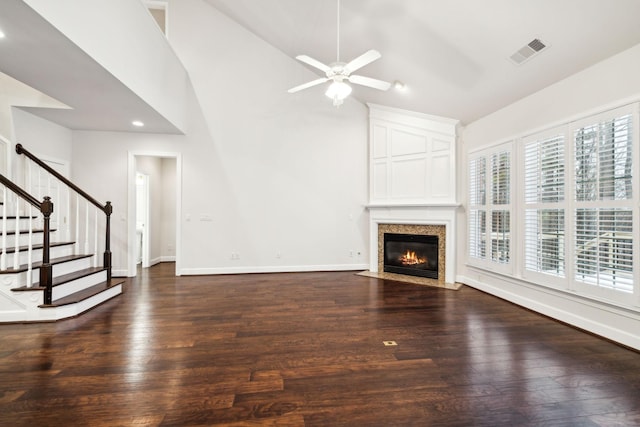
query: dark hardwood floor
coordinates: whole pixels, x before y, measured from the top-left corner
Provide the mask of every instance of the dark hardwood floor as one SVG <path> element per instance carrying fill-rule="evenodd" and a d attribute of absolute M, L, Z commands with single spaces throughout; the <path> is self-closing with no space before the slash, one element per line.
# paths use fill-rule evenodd
<path fill-rule="evenodd" d="M 77 318 L 54 323 L 0 325 L 0 426 L 8 426 L 324 426 L 640 426 L 640 354 L 569 327 L 468 287 L 455 291 L 406 284 L 359 276 L 352 272 L 173 277 L 174 264 L 160 264 L 127 281 L 123 295 Z M 397 341 L 397 346 L 384 347 L 387 340 Z"/>

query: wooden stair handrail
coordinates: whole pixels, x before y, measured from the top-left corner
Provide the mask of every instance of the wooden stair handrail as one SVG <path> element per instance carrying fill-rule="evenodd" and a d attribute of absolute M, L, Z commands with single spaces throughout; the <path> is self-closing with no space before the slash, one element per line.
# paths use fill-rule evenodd
<path fill-rule="evenodd" d="M 98 208 L 106 215 L 105 236 L 105 249 L 103 261 L 105 269 L 107 270 L 107 279 L 110 280 L 112 276 L 112 255 L 110 249 L 110 220 L 113 209 L 110 201 L 108 201 L 103 205 L 79 187 L 63 176 L 18 143 L 16 146 L 16 151 L 20 156 L 20 154 L 24 155 L 73 190 Z"/>
<path fill-rule="evenodd" d="M 6 187 L 36 208 L 40 210 L 41 208 L 41 203 L 35 197 L 30 194 L 25 190 L 1 174 L 0 175 L 0 182 Z"/>
<path fill-rule="evenodd" d="M 108 202 L 104 205 L 95 199 L 66 178 L 30 152 L 19 143 L 15 145 L 17 154 L 22 154 L 26 156 L 66 185 L 82 196 L 106 214 L 107 214 L 107 205 L 111 204 Z"/>
<path fill-rule="evenodd" d="M 40 286 L 44 287 L 44 304 L 52 304 L 53 277 L 53 268 L 50 262 L 50 217 L 53 212 L 54 205 L 49 196 L 45 196 L 42 202 L 39 201 L 25 190 L 0 173 L 0 182 L 8 189 L 29 203 L 41 212 L 44 218 L 43 225 L 43 236 L 42 259 L 42 263 L 40 267 Z"/>

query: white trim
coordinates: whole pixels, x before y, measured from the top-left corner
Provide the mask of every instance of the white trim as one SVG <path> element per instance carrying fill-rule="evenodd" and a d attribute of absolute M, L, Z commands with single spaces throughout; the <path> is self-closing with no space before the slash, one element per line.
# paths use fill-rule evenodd
<path fill-rule="evenodd" d="M 563 127 L 586 118 L 599 115 L 610 111 L 630 106 L 635 103 L 640 102 L 640 94 L 636 94 L 627 98 L 606 104 L 602 106 L 589 109 L 579 113 L 573 114 L 562 119 L 554 121 L 550 123 L 533 128 L 518 132 L 507 137 L 500 138 L 499 140 L 486 144 L 467 151 L 467 155 L 492 148 L 492 147 L 503 144 L 510 141 L 518 141 L 533 136 L 536 134 L 546 132 L 554 128 Z"/>
<path fill-rule="evenodd" d="M 112 277 L 117 278 L 124 278 L 128 277 L 128 270 L 126 269 L 112 269 Z"/>
<path fill-rule="evenodd" d="M 270 273 L 310 272 L 331 271 L 358 271 L 368 269 L 369 264 L 335 264 L 333 265 L 315 265 L 293 266 L 262 266 L 240 267 L 225 267 L 203 268 L 190 268 L 182 269 L 181 273 L 184 275 L 212 275 L 235 274 Z"/>
<path fill-rule="evenodd" d="M 386 202 L 384 203 L 377 203 L 365 205 L 365 207 L 369 209 L 388 208 L 457 208 L 462 205 L 459 203 L 440 203 L 436 202 L 424 203 L 400 203 Z"/>
<path fill-rule="evenodd" d="M 378 272 L 378 230 L 379 224 L 399 224 L 422 225 L 444 225 L 446 234 L 445 251 L 445 283 L 454 283 L 456 275 L 456 252 L 455 248 L 456 244 L 456 211 L 458 205 L 452 203 L 452 206 L 435 209 L 427 207 L 421 208 L 412 208 L 392 207 L 378 208 L 370 207 L 369 254 L 370 263 L 368 267 L 371 272 Z"/>
<path fill-rule="evenodd" d="M 640 322 L 640 315 L 615 307 L 596 303 L 587 299 L 567 294 L 560 295 L 550 289 L 524 283 L 515 278 L 504 276 L 495 276 L 486 271 L 477 271 L 477 280 L 468 276 L 458 276 L 457 280 L 466 285 L 511 302 L 531 310 L 612 340 L 627 346 L 640 350 L 640 335 L 634 335 L 628 331 L 633 330 L 639 330 L 638 328 L 630 329 L 614 327 L 623 318 L 633 322 Z M 520 292 L 514 292 L 499 284 L 493 285 L 496 281 L 501 281 L 520 288 L 524 287 L 534 292 L 545 294 L 548 303 L 542 302 L 542 299 L 525 296 Z M 563 308 L 563 301 L 583 305 L 582 316 Z M 586 311 L 597 310 L 597 315 L 590 316 Z M 551 299 L 558 299 L 557 304 L 551 304 Z M 609 320 L 605 324 L 604 320 Z"/>
<path fill-rule="evenodd" d="M 439 116 L 431 115 L 423 113 L 391 107 L 381 105 L 372 103 L 366 103 L 370 111 L 371 117 L 387 120 L 393 118 L 395 122 L 413 122 L 412 119 L 419 119 L 421 122 L 425 120 L 444 124 L 455 127 L 460 124 L 460 120 Z M 446 134 L 455 135 L 455 132 L 445 132 Z M 420 123 L 419 127 L 423 128 L 425 123 Z"/>

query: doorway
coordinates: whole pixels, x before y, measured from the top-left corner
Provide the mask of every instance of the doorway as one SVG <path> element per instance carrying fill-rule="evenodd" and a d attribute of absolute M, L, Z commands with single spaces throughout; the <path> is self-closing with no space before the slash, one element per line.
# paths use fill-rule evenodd
<path fill-rule="evenodd" d="M 128 164 L 128 260 L 127 276 L 136 277 L 138 267 L 147 268 L 162 262 L 175 262 L 176 275 L 179 275 L 180 259 L 179 247 L 180 235 L 180 217 L 181 159 L 179 154 L 173 153 L 143 152 L 130 152 Z"/>

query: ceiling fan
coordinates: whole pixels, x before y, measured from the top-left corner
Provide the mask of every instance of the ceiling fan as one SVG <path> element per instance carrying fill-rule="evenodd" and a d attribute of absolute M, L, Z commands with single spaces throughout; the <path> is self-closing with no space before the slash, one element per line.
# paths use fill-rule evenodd
<path fill-rule="evenodd" d="M 337 0 L 337 61 L 328 65 L 306 55 L 297 55 L 296 59 L 324 72 L 326 76 L 300 85 L 287 90 L 291 94 L 332 80 L 332 82 L 325 94 L 333 100 L 333 105 L 338 106 L 342 104 L 344 99 L 351 93 L 352 89 L 347 82 L 386 91 L 391 87 L 390 83 L 380 80 L 368 77 L 351 74 L 355 71 L 380 58 L 381 54 L 377 51 L 372 49 L 368 51 L 347 63 L 340 62 L 340 0 Z"/>

